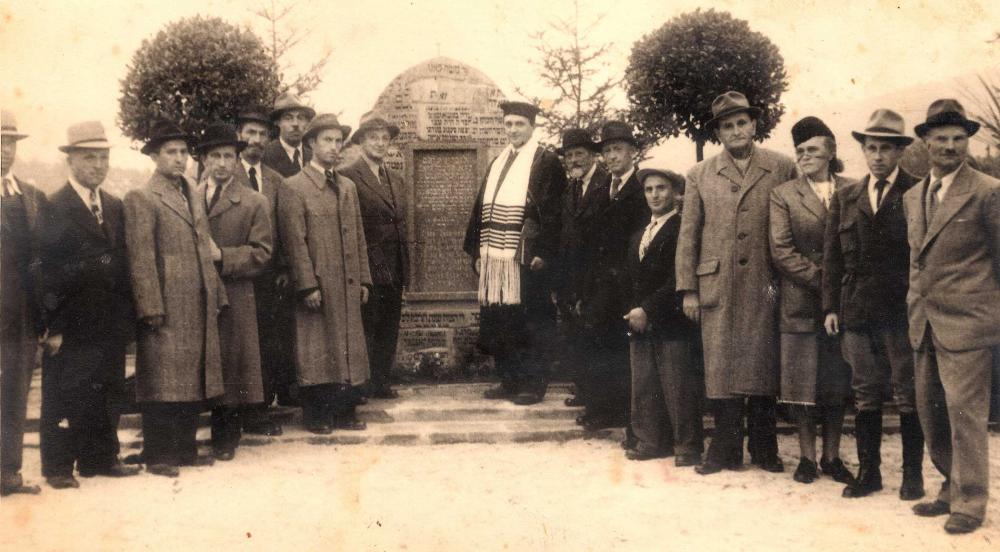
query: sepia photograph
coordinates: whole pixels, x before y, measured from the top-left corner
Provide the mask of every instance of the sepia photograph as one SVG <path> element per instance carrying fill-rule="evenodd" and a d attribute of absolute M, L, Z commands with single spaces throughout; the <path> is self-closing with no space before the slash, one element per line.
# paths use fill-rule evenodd
<path fill-rule="evenodd" d="M 1000 531 L 1000 4 L 986 0 L 849 2 L 768 0 L 335 1 L 277 0 L 9 0 L 0 5 L 0 178 L 0 549 L 14 551 L 252 550 L 423 551 L 845 551 L 998 550 Z"/>

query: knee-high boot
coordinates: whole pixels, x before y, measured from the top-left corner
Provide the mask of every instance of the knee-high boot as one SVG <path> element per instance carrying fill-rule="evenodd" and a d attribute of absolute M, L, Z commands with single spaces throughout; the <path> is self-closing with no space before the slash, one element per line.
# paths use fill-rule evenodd
<path fill-rule="evenodd" d="M 883 488 L 880 470 L 880 451 L 882 428 L 882 414 L 881 410 L 858 412 L 855 423 L 855 430 L 860 468 L 856 480 L 843 489 L 842 496 L 848 498 L 857 498 L 866 496 Z"/>
<path fill-rule="evenodd" d="M 923 482 L 922 467 L 924 452 L 924 439 L 917 413 L 900 413 L 901 434 L 903 453 L 903 481 L 899 492 L 900 500 L 915 500 L 921 498 L 925 495 Z"/>

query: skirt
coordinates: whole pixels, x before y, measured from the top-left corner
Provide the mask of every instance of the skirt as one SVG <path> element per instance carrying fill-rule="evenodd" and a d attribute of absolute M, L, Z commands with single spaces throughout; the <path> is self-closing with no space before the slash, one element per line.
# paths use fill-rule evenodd
<path fill-rule="evenodd" d="M 782 333 L 780 337 L 781 373 L 779 402 L 813 406 L 837 406 L 846 404 L 851 399 L 851 371 L 841 354 L 838 338 L 828 336 L 823 330 L 811 333 Z"/>

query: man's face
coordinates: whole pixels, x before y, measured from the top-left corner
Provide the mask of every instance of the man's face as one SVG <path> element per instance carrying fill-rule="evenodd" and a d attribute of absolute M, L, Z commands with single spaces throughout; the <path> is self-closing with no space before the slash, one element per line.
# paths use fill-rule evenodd
<path fill-rule="evenodd" d="M 1 159 L 3 175 L 7 175 L 15 160 L 17 144 L 17 140 L 11 137 L 3 136 L 2 139 L 2 159 Z"/>
<path fill-rule="evenodd" d="M 326 129 L 319 132 L 310 142 L 313 153 L 313 158 L 324 167 L 329 168 L 336 166 L 340 159 L 340 151 L 343 145 L 344 139 L 343 132 L 339 129 Z"/>
<path fill-rule="evenodd" d="M 203 156 L 203 160 L 205 171 L 216 183 L 220 184 L 228 181 L 233 175 L 236 169 L 237 157 L 236 146 L 219 146 L 210 150 Z"/>
<path fill-rule="evenodd" d="M 568 175 L 572 178 L 581 178 L 588 173 L 595 161 L 595 155 L 593 151 L 585 147 L 574 147 L 565 151 L 564 160 Z"/>
<path fill-rule="evenodd" d="M 816 136 L 801 143 L 795 148 L 796 160 L 799 167 L 802 173 L 811 178 L 825 180 L 829 175 L 828 171 L 830 161 L 834 155 L 828 146 L 828 142 L 826 138 L 822 136 Z"/>
<path fill-rule="evenodd" d="M 278 124 L 280 136 L 288 145 L 297 146 L 301 141 L 305 128 L 309 122 L 306 111 L 299 109 L 284 112 L 278 120 Z"/>
<path fill-rule="evenodd" d="M 747 113 L 743 112 L 725 117 L 718 122 L 718 126 L 716 130 L 716 135 L 727 151 L 731 152 L 741 150 L 750 146 L 756 133 L 756 121 L 750 117 Z"/>
<path fill-rule="evenodd" d="M 967 157 L 968 145 L 968 134 L 964 128 L 956 125 L 932 128 L 925 134 L 924 139 L 928 147 L 930 162 L 938 175 L 944 175 L 956 170 Z"/>
<path fill-rule="evenodd" d="M 268 129 L 265 125 L 258 122 L 248 121 L 242 124 L 238 132 L 238 138 L 248 144 L 239 155 L 252 165 L 256 164 L 261 160 L 263 153 L 263 148 L 267 145 L 270 140 Z"/>
<path fill-rule="evenodd" d="M 603 158 L 609 169 L 614 175 L 619 176 L 624 175 L 633 165 L 636 149 L 632 144 L 624 141 L 614 141 L 603 146 L 602 151 Z"/>
<path fill-rule="evenodd" d="M 391 138 L 388 129 L 374 129 L 366 132 L 361 143 L 362 150 L 367 157 L 375 161 L 381 161 L 386 156 Z"/>
<path fill-rule="evenodd" d="M 674 207 L 676 200 L 676 193 L 667 179 L 656 173 L 645 178 L 643 182 L 643 187 L 647 203 L 653 216 L 659 216 L 668 212 Z"/>
<path fill-rule="evenodd" d="M 182 140 L 170 140 L 160 146 L 158 151 L 149 155 L 156 165 L 156 171 L 168 177 L 175 177 L 182 176 L 186 167 L 188 159 L 188 150 L 186 142 Z"/>
<path fill-rule="evenodd" d="M 509 141 L 515 148 L 519 148 L 525 144 L 531 137 L 535 128 L 528 118 L 517 115 L 505 115 L 503 121 L 505 133 Z"/>
<path fill-rule="evenodd" d="M 83 149 L 68 152 L 67 157 L 69 168 L 77 182 L 89 189 L 96 189 L 106 178 L 109 168 L 109 149 Z"/>
<path fill-rule="evenodd" d="M 891 140 L 872 137 L 865 137 L 865 141 L 862 148 L 870 173 L 877 179 L 883 179 L 889 176 L 895 169 L 903 155 L 905 150 L 905 146 Z"/>

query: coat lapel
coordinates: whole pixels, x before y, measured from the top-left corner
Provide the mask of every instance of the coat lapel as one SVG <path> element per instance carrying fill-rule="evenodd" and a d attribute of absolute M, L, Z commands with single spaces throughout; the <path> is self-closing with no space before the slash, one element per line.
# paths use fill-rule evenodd
<path fill-rule="evenodd" d="M 364 158 L 359 158 L 358 160 L 362 184 L 369 189 L 389 207 L 392 208 L 393 206 L 391 199 L 387 194 L 387 186 L 392 186 L 391 179 L 389 183 L 380 183 L 377 177 L 373 172 Z"/>
<path fill-rule="evenodd" d="M 870 175 L 867 175 L 861 180 L 856 199 L 859 211 L 865 214 L 869 219 L 874 218 L 875 214 L 872 209 L 868 194 L 868 188 Z M 889 198 L 883 198 L 883 203 L 887 203 Z M 898 187 L 894 185 L 890 191 L 894 190 Z"/>
<path fill-rule="evenodd" d="M 774 171 L 775 168 L 771 158 L 758 148 L 755 147 L 751 157 L 751 161 L 746 174 L 742 182 L 740 200 L 763 178 Z M 732 168 L 733 174 L 738 175 L 735 165 L 733 163 Z"/>
<path fill-rule="evenodd" d="M 821 220 L 825 217 L 826 210 L 818 196 L 817 196 L 804 176 L 799 176 L 796 182 L 796 190 L 801 198 L 803 206 L 817 218 Z"/>
<path fill-rule="evenodd" d="M 943 202 L 938 206 L 933 219 L 929 225 L 921 247 L 922 253 L 934 238 L 972 197 L 970 190 L 970 181 L 967 168 L 964 164 L 949 188 Z M 921 198 L 927 197 L 922 194 Z"/>
<path fill-rule="evenodd" d="M 244 188 L 234 177 L 223 189 L 218 200 L 211 210 L 208 214 L 209 219 L 215 218 L 241 202 Z M 199 197 L 204 197 L 207 184 L 203 184 L 199 189 Z M 245 187 L 248 191 L 252 191 L 249 187 Z"/>
<path fill-rule="evenodd" d="M 106 236 L 109 242 L 113 245 L 118 245 L 118 241 L 117 237 L 122 236 L 122 229 L 123 221 L 119 214 L 121 212 L 108 207 L 112 204 L 111 196 L 106 192 L 101 189 L 102 212 L 107 232 Z"/>
<path fill-rule="evenodd" d="M 679 221 L 680 211 L 662 223 L 649 245 L 646 254 L 640 263 L 644 265 L 650 263 L 656 256 L 654 252 L 658 250 L 662 243 L 668 239 L 672 233 L 676 234 L 679 228 L 677 218 Z M 640 236 L 640 246 L 641 244 L 641 234 Z"/>
<path fill-rule="evenodd" d="M 173 184 L 157 172 L 153 178 L 151 191 L 159 196 L 161 201 L 190 225 L 194 227 L 194 220 L 189 207 Z M 189 181 L 188 182 L 189 190 L 193 189 Z M 188 200 L 193 200 L 198 201 L 195 197 Z"/>
<path fill-rule="evenodd" d="M 68 182 L 60 193 L 67 205 L 71 217 L 78 225 L 96 237 L 104 239 L 107 237 L 98 222 L 95 216 Z M 107 204 L 106 199 L 102 196 L 102 206 Z"/>

